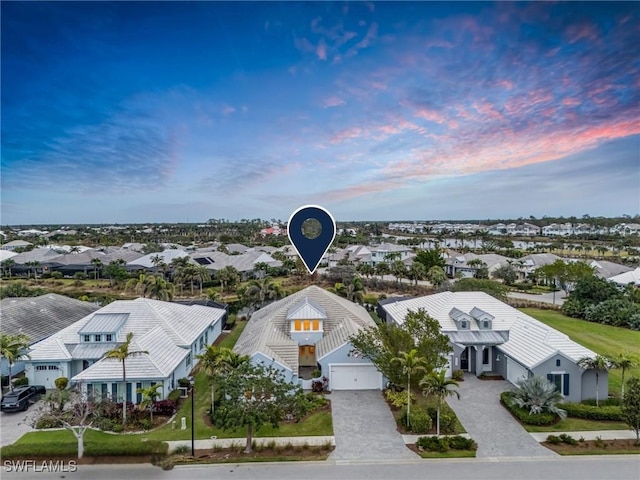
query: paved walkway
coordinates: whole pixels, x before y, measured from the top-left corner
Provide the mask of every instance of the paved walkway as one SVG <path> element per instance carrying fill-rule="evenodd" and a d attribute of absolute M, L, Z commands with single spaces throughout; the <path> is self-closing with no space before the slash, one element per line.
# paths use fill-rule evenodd
<path fill-rule="evenodd" d="M 466 374 L 464 382 L 460 382 L 459 392 L 462 399 L 450 396 L 447 400 L 448 404 L 452 407 L 468 434 L 475 440 L 478 445 L 477 457 L 518 457 L 555 456 L 556 454 L 540 445 L 510 414 L 499 402 L 499 396 L 501 392 L 509 389 L 509 385 L 506 381 L 488 380 L 480 380 L 471 374 Z"/>
<path fill-rule="evenodd" d="M 329 457 L 330 461 L 343 462 L 373 460 L 402 461 L 419 459 L 418 455 L 408 449 L 401 435 L 398 431 L 394 418 L 380 391 L 376 390 L 363 390 L 361 391 L 333 391 L 330 396 L 336 448 Z"/>
<path fill-rule="evenodd" d="M 524 293 L 518 292 L 509 292 L 508 295 L 509 297 L 527 300 L 534 302 L 553 304 L 560 306 L 565 302 L 564 293 L 563 291 L 557 291 L 554 296 L 553 292 L 549 293 L 535 294 Z"/>

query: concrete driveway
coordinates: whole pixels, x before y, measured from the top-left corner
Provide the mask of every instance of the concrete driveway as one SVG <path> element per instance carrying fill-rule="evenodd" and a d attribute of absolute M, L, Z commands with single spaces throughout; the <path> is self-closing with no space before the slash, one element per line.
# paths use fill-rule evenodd
<path fill-rule="evenodd" d="M 458 390 L 461 397 L 459 401 L 456 397 L 449 397 L 447 401 L 468 433 L 478 444 L 477 457 L 542 457 L 557 456 L 554 452 L 541 446 L 510 414 L 500 403 L 500 393 L 511 388 L 511 384 L 505 381 L 491 380 L 480 380 L 472 374 L 467 373 Z"/>
<path fill-rule="evenodd" d="M 328 397 L 331 401 L 331 405 L 336 448 L 330 456 L 329 460 L 347 463 L 351 461 L 390 461 L 415 460 L 421 458 L 406 447 L 390 410 L 379 390 L 364 390 L 360 391 L 334 391 Z"/>

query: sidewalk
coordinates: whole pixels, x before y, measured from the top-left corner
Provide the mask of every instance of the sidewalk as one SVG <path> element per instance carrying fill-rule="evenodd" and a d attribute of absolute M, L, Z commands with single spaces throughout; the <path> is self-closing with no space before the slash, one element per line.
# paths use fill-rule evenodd
<path fill-rule="evenodd" d="M 531 432 L 530 435 L 539 442 L 544 442 L 549 435 L 553 435 L 558 436 L 562 434 L 567 434 L 577 440 L 582 437 L 586 440 L 595 440 L 598 436 L 603 440 L 626 439 L 635 439 L 636 437 L 635 432 L 631 430 L 604 430 L 602 431 L 584 431 L 562 432 Z"/>
<path fill-rule="evenodd" d="M 264 445 L 273 442 L 277 445 L 284 446 L 288 444 L 295 445 L 307 445 L 311 446 L 322 445 L 329 443 L 334 447 L 335 443 L 334 436 L 302 436 L 300 437 L 254 437 L 253 440 L 257 445 Z M 202 450 L 216 448 L 228 448 L 237 445 L 244 446 L 246 443 L 246 438 L 231 438 L 219 439 L 215 437 L 211 437 L 211 439 L 205 439 L 195 440 L 194 444 L 196 450 Z M 191 448 L 191 440 L 182 440 L 178 441 L 165 441 L 169 446 L 169 453 L 173 452 L 182 447 Z"/>

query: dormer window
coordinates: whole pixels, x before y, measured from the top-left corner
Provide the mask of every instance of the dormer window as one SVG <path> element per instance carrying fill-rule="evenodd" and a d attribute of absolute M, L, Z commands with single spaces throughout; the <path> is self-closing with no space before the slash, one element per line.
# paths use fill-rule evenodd
<path fill-rule="evenodd" d="M 460 323 L 460 328 L 462 329 L 466 329 L 468 328 L 468 324 L 466 320 L 462 320 Z"/>
<path fill-rule="evenodd" d="M 489 322 L 485 320 L 485 321 L 482 322 L 483 329 L 489 329 Z"/>
<path fill-rule="evenodd" d="M 94 337 L 94 341 L 97 342 L 101 342 L 102 340 L 101 341 L 101 336 L 100 334 L 96 334 Z"/>
<path fill-rule="evenodd" d="M 91 340 L 91 339 L 90 335 L 85 335 L 83 336 L 84 342 L 90 342 Z"/>
<path fill-rule="evenodd" d="M 319 319 L 315 319 L 311 320 L 306 319 L 304 320 L 294 320 L 292 323 L 292 330 L 296 332 L 300 332 L 321 331 L 322 329 L 322 324 Z"/>
<path fill-rule="evenodd" d="M 114 341 L 111 339 L 113 338 L 112 334 L 107 334 L 106 337 L 106 342 L 110 342 Z"/>

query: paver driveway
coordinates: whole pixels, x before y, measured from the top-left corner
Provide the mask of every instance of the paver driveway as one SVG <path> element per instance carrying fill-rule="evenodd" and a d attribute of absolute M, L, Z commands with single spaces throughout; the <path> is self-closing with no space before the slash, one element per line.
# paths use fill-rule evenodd
<path fill-rule="evenodd" d="M 461 398 L 451 397 L 447 399 L 447 403 L 452 407 L 467 432 L 478 444 L 477 457 L 520 457 L 543 456 L 557 456 L 554 452 L 541 446 L 510 414 L 500 403 L 500 393 L 509 389 L 511 384 L 505 381 L 489 380 L 480 380 L 472 374 L 466 374 L 458 389 Z"/>
<path fill-rule="evenodd" d="M 415 460 L 420 458 L 416 454 L 408 449 L 397 429 L 395 421 L 379 390 L 363 390 L 361 391 L 334 391 L 330 395 L 335 441 L 336 447 L 328 459 L 336 461 L 372 460 Z"/>

